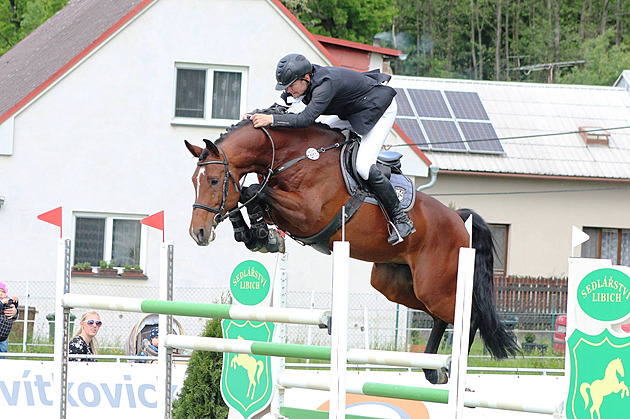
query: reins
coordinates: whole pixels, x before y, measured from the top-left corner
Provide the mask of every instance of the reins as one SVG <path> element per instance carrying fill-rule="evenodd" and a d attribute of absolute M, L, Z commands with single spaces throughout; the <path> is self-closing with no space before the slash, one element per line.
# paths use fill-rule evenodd
<path fill-rule="evenodd" d="M 276 148 L 272 137 L 264 126 L 259 128 L 265 133 L 271 144 L 272 152 L 272 159 L 266 175 L 262 183 L 256 193 L 245 202 L 236 206 L 222 215 L 221 214 L 224 209 L 228 194 L 228 180 L 231 178 L 239 195 L 242 188 L 241 188 L 230 169 L 226 154 L 220 146 L 215 144 L 223 155 L 223 161 L 216 161 L 198 162 L 197 166 L 203 166 L 211 164 L 223 164 L 225 173 L 221 204 L 218 208 L 208 206 L 204 204 L 196 203 L 193 204 L 193 209 L 202 209 L 216 214 L 214 218 L 214 225 L 215 225 L 239 211 L 257 198 L 268 183 L 271 177 L 279 174 L 301 161 L 307 158 L 314 160 L 319 159 L 319 154 L 332 149 L 338 148 L 354 140 L 350 139 L 317 149 L 313 148 L 309 148 L 304 155 L 300 156 L 280 165 L 274 170 Z"/>

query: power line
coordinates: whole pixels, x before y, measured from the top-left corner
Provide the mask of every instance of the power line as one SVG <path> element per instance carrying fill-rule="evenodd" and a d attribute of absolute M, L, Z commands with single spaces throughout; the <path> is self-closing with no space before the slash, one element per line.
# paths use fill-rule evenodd
<path fill-rule="evenodd" d="M 625 187 L 613 187 L 595 188 L 573 189 L 548 190 L 538 191 L 523 191 L 501 192 L 486 192 L 468 193 L 470 192 L 462 193 L 444 193 L 426 194 L 432 196 L 481 196 L 504 195 L 514 195 L 537 194 L 560 193 L 590 192 L 593 191 L 622 190 L 630 190 L 630 185 Z"/>
<path fill-rule="evenodd" d="M 431 145 L 453 144 L 481 142 L 495 141 L 497 140 L 502 141 L 520 139 L 525 139 L 547 137 L 566 135 L 585 133 L 617 130 L 626 129 L 630 129 L 630 126 L 620 126 L 622 127 L 602 128 L 596 128 L 588 130 L 582 130 L 551 133 L 526 135 L 522 136 L 516 136 L 497 138 L 489 138 L 483 139 L 442 141 L 438 142 L 431 142 Z M 393 144 L 388 146 L 388 148 L 400 147 L 416 145 L 417 146 L 426 146 L 428 143 L 412 143 L 410 144 Z"/>

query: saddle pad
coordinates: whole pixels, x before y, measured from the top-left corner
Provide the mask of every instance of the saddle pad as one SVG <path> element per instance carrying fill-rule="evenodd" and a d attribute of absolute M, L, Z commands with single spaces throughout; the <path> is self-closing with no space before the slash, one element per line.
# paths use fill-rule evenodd
<path fill-rule="evenodd" d="M 403 209 L 405 212 L 410 210 L 413 206 L 415 202 L 415 191 L 413 183 L 410 178 L 404 175 L 392 173 L 390 179 L 396 193 Z M 347 158 L 345 156 L 348 151 L 347 145 L 344 145 L 340 155 L 340 163 L 344 180 L 348 192 L 352 197 L 360 190 L 364 190 L 368 195 L 364 202 L 374 205 L 378 205 L 378 202 L 371 191 L 365 191 L 351 174 L 346 165 Z"/>

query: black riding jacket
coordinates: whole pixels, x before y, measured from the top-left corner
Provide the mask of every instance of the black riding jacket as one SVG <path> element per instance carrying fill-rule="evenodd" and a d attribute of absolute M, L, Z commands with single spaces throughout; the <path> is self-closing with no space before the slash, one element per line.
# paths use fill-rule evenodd
<path fill-rule="evenodd" d="M 313 65 L 314 70 L 309 87 L 305 93 L 303 100 L 307 107 L 300 113 L 292 114 L 273 115 L 273 127 L 305 127 L 313 124 L 320 115 L 336 115 L 341 119 L 349 121 L 352 127 L 358 134 L 363 135 L 370 131 L 388 107 L 396 94 L 394 89 L 381 83 L 391 80 L 391 76 L 375 71 L 361 73 L 344 68 Z M 285 90 L 280 97 L 286 102 L 289 95 Z"/>

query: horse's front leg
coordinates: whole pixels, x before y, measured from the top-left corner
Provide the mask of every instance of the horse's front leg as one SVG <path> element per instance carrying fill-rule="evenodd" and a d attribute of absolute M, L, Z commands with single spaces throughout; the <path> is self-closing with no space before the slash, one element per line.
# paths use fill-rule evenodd
<path fill-rule="evenodd" d="M 621 392 L 621 398 L 624 398 L 624 396 L 630 396 L 630 392 L 628 388 L 624 382 L 620 382 L 619 385 L 619 389 Z"/>
<path fill-rule="evenodd" d="M 284 236 L 278 233 L 277 229 L 269 229 L 266 221 L 263 215 L 263 210 L 260 204 L 263 200 L 264 195 L 263 192 L 259 192 L 261 186 L 256 184 L 243 189 L 241 196 L 241 202 L 246 203 L 246 207 L 250 221 L 251 228 L 250 229 L 253 245 L 247 247 L 253 251 L 258 251 L 262 253 L 274 253 L 279 252 L 283 253 L 285 251 Z"/>
<path fill-rule="evenodd" d="M 235 211 L 234 213 L 230 214 L 229 218 L 233 228 L 234 232 L 234 237 L 237 242 L 243 242 L 249 250 L 255 251 L 256 250 L 257 241 L 251 229 L 246 223 L 242 214 L 240 211 Z"/>

